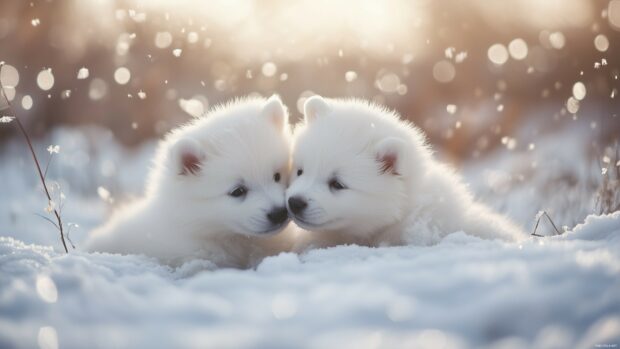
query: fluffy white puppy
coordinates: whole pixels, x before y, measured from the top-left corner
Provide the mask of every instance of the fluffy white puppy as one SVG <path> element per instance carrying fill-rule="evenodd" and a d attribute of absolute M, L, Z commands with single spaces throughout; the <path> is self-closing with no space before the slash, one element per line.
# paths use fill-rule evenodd
<path fill-rule="evenodd" d="M 474 200 L 458 176 L 446 166 L 435 160 L 422 132 L 410 123 L 401 120 L 396 113 L 370 103 L 358 100 L 326 100 L 317 95 L 306 100 L 304 108 L 305 120 L 294 132 L 291 183 L 287 191 L 287 207 L 296 224 L 308 231 L 300 233 L 297 250 L 308 246 L 323 247 L 346 243 L 372 246 L 409 244 L 433 244 L 448 234 L 459 231 L 487 239 L 517 240 L 527 236 L 505 217 Z"/>
<path fill-rule="evenodd" d="M 154 257 L 167 264 L 178 265 L 190 259 L 206 259 L 221 267 L 249 267 L 266 256 L 286 248 L 286 238 L 276 234 L 288 223 L 288 216 L 285 204 L 285 192 L 289 168 L 289 149 L 290 135 L 287 110 L 277 95 L 266 100 L 257 98 L 236 101 L 215 108 L 206 115 L 172 131 L 160 142 L 149 177 L 145 197 L 118 210 L 106 224 L 92 232 L 86 244 L 86 250 L 126 254 L 143 254 Z"/>

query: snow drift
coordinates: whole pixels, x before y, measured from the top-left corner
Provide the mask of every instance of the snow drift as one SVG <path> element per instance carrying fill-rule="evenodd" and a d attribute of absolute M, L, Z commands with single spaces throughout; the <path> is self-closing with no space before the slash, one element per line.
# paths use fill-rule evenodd
<path fill-rule="evenodd" d="M 211 348 L 246 347 L 250 348 L 323 347 L 389 348 L 403 347 L 464 348 L 486 346 L 506 348 L 591 348 L 597 345 L 617 344 L 620 338 L 620 212 L 606 216 L 589 216 L 585 222 L 563 236 L 531 239 L 521 244 L 481 240 L 457 232 L 433 247 L 370 248 L 347 246 L 312 251 L 301 256 L 286 253 L 266 259 L 256 270 L 223 269 L 215 271 L 203 271 L 210 266 L 207 261 L 194 261 L 174 270 L 145 257 L 79 253 L 59 254 L 48 247 L 26 244 L 12 238 L 0 237 L 0 348 L 32 348 L 39 344 L 42 348 L 155 347 Z"/>

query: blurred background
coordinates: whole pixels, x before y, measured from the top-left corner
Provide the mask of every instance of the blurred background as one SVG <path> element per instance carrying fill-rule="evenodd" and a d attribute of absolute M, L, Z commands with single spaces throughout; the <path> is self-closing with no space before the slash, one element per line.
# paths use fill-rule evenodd
<path fill-rule="evenodd" d="M 0 61 L 6 62 L 0 78 L 17 115 L 44 150 L 48 143 L 66 144 L 51 172 L 67 190 L 83 193 L 109 197 L 140 191 L 142 176 L 123 182 L 130 168 L 139 167 L 142 175 L 146 170 L 154 139 L 183 122 L 205 113 L 209 107 L 238 96 L 280 94 L 292 113 L 293 123 L 301 118 L 300 105 L 310 95 L 367 98 L 388 106 L 423 129 L 440 157 L 462 171 L 477 195 L 507 213 L 527 229 L 538 210 L 548 210 L 560 225 L 573 225 L 590 212 L 612 210 L 601 205 L 603 195 L 613 195 L 618 176 L 617 140 L 620 133 L 620 0 L 445 0 L 338 1 L 316 0 L 212 0 L 91 0 L 1 0 L 0 5 Z M 14 125 L 0 125 L 0 149 L 5 154 L 24 153 L 12 167 L 21 173 L 32 169 Z M 16 174 L 1 170 L 3 181 Z M 10 212 L 19 212 L 19 204 L 11 203 Z M 117 148 L 113 156 L 102 151 Z"/>

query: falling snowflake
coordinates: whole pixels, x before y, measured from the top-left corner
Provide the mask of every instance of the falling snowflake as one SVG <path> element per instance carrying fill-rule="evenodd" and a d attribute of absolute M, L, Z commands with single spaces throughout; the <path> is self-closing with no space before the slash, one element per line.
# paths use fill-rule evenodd
<path fill-rule="evenodd" d="M 457 63 L 461 63 L 467 58 L 468 54 L 466 51 L 461 51 L 463 52 L 459 52 L 455 57 L 455 62 Z"/>
<path fill-rule="evenodd" d="M 357 79 L 358 75 L 355 71 L 347 71 L 345 74 L 345 79 L 347 82 L 351 82 Z"/>
<path fill-rule="evenodd" d="M 453 104 L 448 104 L 446 107 L 447 112 L 450 114 L 455 114 L 457 110 L 457 106 Z"/>
<path fill-rule="evenodd" d="M 199 117 L 203 115 L 205 111 L 205 106 L 202 101 L 196 98 L 190 99 L 179 99 L 178 103 L 181 109 L 190 115 L 194 117 Z"/>
<path fill-rule="evenodd" d="M 47 150 L 50 154 L 59 153 L 60 149 L 60 146 L 58 145 L 49 145 L 47 148 Z"/>
<path fill-rule="evenodd" d="M 0 117 L 0 123 L 8 123 L 12 122 L 15 118 L 16 117 L 10 116 L 4 116 Z"/>
<path fill-rule="evenodd" d="M 89 76 L 89 71 L 87 68 L 83 67 L 81 68 L 80 68 L 77 75 L 77 79 L 81 80 L 83 79 L 87 79 Z"/>
<path fill-rule="evenodd" d="M 97 193 L 100 198 L 105 201 L 109 201 L 111 199 L 111 195 L 110 191 L 105 188 L 101 186 L 97 188 Z"/>
<path fill-rule="evenodd" d="M 445 52 L 445 57 L 449 59 L 452 59 L 456 50 L 454 47 L 449 47 L 445 49 L 444 54 Z"/>
<path fill-rule="evenodd" d="M 177 49 L 179 48 L 175 49 L 172 52 L 175 57 L 180 57 L 182 53 L 182 49 Z"/>
<path fill-rule="evenodd" d="M 137 93 L 139 98 L 142 99 L 146 99 L 147 96 L 145 92 L 141 90 Z"/>

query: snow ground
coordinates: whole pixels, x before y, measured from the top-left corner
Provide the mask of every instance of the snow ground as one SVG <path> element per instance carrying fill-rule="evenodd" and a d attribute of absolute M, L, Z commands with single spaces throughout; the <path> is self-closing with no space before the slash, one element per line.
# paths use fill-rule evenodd
<path fill-rule="evenodd" d="M 56 232 L 47 222 L 33 215 L 46 207 L 22 144 L 10 143 L 0 155 L 0 183 L 4 183 L 0 209 L 0 348 L 105 348 L 168 347 L 197 348 L 314 348 L 337 347 L 364 348 L 582 348 L 619 347 L 620 339 L 620 214 L 587 217 L 586 223 L 559 237 L 533 238 L 519 245 L 482 240 L 456 232 L 434 247 L 413 246 L 385 248 L 346 246 L 308 252 L 304 255 L 284 254 L 266 259 L 256 270 L 223 270 L 202 272 L 209 262 L 197 260 L 173 271 L 146 257 L 61 252 Z M 49 178 L 64 178 L 61 186 L 66 194 L 65 219 L 83 226 L 71 234 L 77 246 L 88 230 L 103 221 L 111 205 L 95 195 L 97 186 L 105 187 L 117 201 L 140 192 L 153 143 L 128 152 L 115 143 L 109 133 L 94 129 L 56 131 L 39 148 L 44 150 L 46 144 L 61 144 L 61 153 L 54 161 Z M 480 173 L 500 169 L 510 173 L 534 156 L 546 157 L 554 148 L 538 143 L 536 153 L 519 153 L 512 157 L 497 155 L 463 170 L 477 195 L 485 199 L 501 196 L 489 202 L 518 220 L 527 229 L 531 228 L 533 212 L 544 207 L 564 220 L 583 220 L 590 202 L 573 206 L 543 190 L 554 179 L 547 175 L 534 173 L 521 185 L 498 186 L 494 176 Z M 581 179 L 590 174 L 576 152 L 567 152 L 567 157 L 555 156 L 552 174 L 564 169 Z M 506 164 L 508 158 L 519 159 Z"/>

